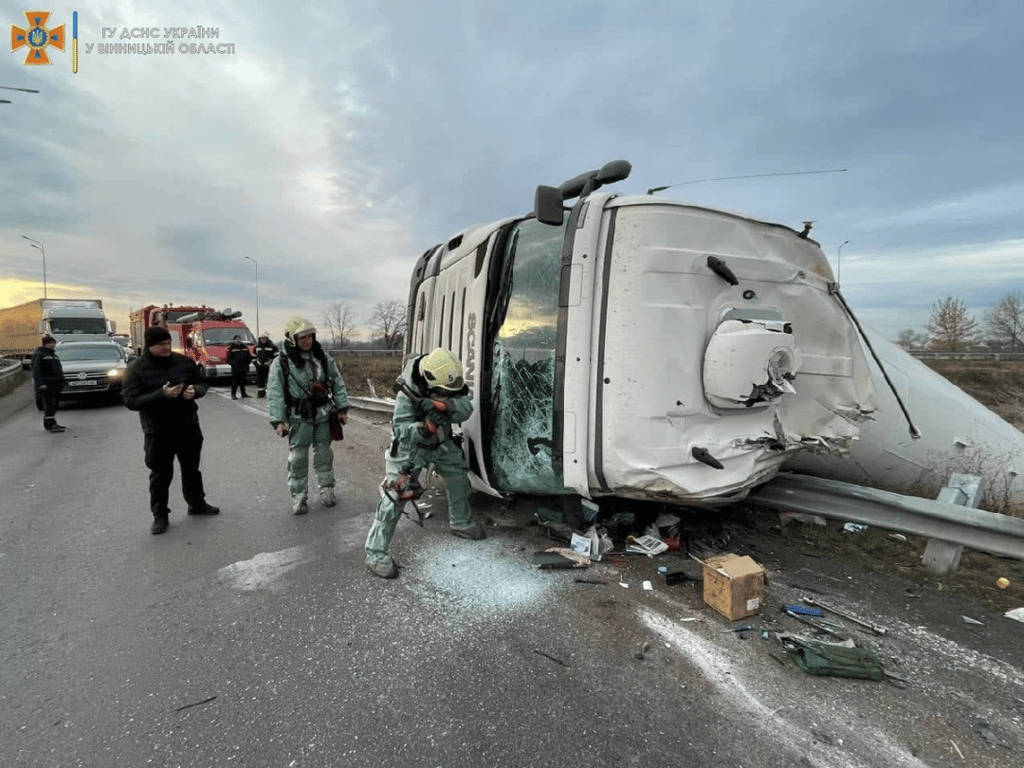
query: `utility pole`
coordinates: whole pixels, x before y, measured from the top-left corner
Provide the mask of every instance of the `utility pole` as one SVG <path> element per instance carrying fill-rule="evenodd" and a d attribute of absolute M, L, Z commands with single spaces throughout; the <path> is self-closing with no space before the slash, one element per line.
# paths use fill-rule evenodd
<path fill-rule="evenodd" d="M 44 298 L 47 298 L 47 285 L 46 270 L 45 249 L 42 243 L 26 236 L 22 235 L 22 237 L 30 242 L 30 247 L 34 247 L 41 251 L 42 255 L 43 269 L 43 276 Z"/>
<path fill-rule="evenodd" d="M 254 265 L 255 269 L 255 278 L 254 283 L 255 287 L 256 309 L 257 338 L 259 338 L 260 327 L 259 318 L 259 301 L 258 278 L 258 261 L 246 255 L 244 258 L 251 261 Z"/>

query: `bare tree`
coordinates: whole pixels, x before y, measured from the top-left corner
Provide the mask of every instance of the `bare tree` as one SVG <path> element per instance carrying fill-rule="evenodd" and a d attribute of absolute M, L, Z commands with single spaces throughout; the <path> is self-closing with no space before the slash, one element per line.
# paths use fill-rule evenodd
<path fill-rule="evenodd" d="M 924 346 L 927 340 L 926 336 L 911 329 L 904 329 L 898 334 L 896 343 L 904 349 L 918 349 Z"/>
<path fill-rule="evenodd" d="M 331 338 L 334 348 L 344 349 L 352 339 L 359 335 L 354 328 L 354 314 L 349 305 L 335 302 L 322 312 L 322 319 L 326 329 Z"/>
<path fill-rule="evenodd" d="M 939 350 L 957 352 L 965 351 L 976 344 L 979 334 L 978 325 L 974 318 L 968 315 L 966 307 L 959 299 L 948 297 L 933 305 L 933 310 L 927 326 L 931 348 Z"/>
<path fill-rule="evenodd" d="M 376 304 L 368 320 L 369 328 L 380 338 L 388 349 L 398 349 L 403 343 L 406 330 L 406 307 L 403 302 L 396 300 L 380 301 Z"/>
<path fill-rule="evenodd" d="M 996 306 L 986 312 L 985 321 L 990 336 L 1002 346 L 1010 351 L 1016 351 L 1024 348 L 1024 292 L 1015 291 L 1004 296 Z"/>

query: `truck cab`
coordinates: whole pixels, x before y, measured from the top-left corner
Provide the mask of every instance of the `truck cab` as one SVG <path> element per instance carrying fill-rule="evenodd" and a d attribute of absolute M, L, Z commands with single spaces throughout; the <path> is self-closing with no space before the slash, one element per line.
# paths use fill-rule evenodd
<path fill-rule="evenodd" d="M 204 367 L 207 377 L 211 379 L 230 375 L 230 367 L 227 362 L 227 349 L 235 335 L 239 335 L 252 354 L 255 350 L 255 339 L 245 323 L 239 319 L 243 313 L 229 309 L 217 310 L 205 305 L 182 306 L 166 304 L 162 306 L 150 305 L 134 311 L 130 314 L 132 345 L 140 355 L 143 350 L 145 330 L 156 325 L 166 328 L 172 336 L 172 349 L 191 358 Z"/>
<path fill-rule="evenodd" d="M 230 376 L 231 372 L 227 359 L 227 351 L 235 335 L 240 336 L 243 343 L 254 357 L 256 341 L 251 332 L 245 324 L 235 319 L 227 320 L 202 319 L 191 322 L 183 322 L 169 326 L 178 332 L 172 332 L 172 340 L 175 340 L 174 348 L 191 358 L 204 367 L 208 379 Z M 221 318 L 226 316 L 222 313 L 217 313 Z"/>
<path fill-rule="evenodd" d="M 778 472 L 786 458 L 800 451 L 845 452 L 874 408 L 874 383 L 854 325 L 831 290 L 835 280 L 819 244 L 792 229 L 719 210 L 649 196 L 623 196 L 595 190 L 628 174 L 628 165 L 618 161 L 556 187 L 539 187 L 534 213 L 468 229 L 426 252 L 418 259 L 410 286 L 407 353 L 424 354 L 438 346 L 449 347 L 462 359 L 476 410 L 463 427 L 473 487 L 499 495 L 521 493 L 613 496 L 713 507 L 735 501 Z M 579 200 L 567 210 L 563 200 Z"/>

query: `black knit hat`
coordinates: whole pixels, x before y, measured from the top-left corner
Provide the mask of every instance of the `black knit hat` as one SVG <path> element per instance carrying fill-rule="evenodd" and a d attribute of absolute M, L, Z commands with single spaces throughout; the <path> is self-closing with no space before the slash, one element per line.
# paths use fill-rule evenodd
<path fill-rule="evenodd" d="M 167 329 L 158 326 L 154 326 L 147 329 L 144 334 L 145 345 L 147 348 L 171 339 L 171 336 Z"/>

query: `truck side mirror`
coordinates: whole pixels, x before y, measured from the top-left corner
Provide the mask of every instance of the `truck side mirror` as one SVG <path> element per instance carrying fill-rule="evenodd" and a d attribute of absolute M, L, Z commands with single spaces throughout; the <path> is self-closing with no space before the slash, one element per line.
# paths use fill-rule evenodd
<path fill-rule="evenodd" d="M 564 221 L 564 212 L 562 192 L 559 188 L 549 186 L 539 185 L 536 190 L 534 212 L 538 221 L 544 224 L 554 226 L 561 226 Z"/>

